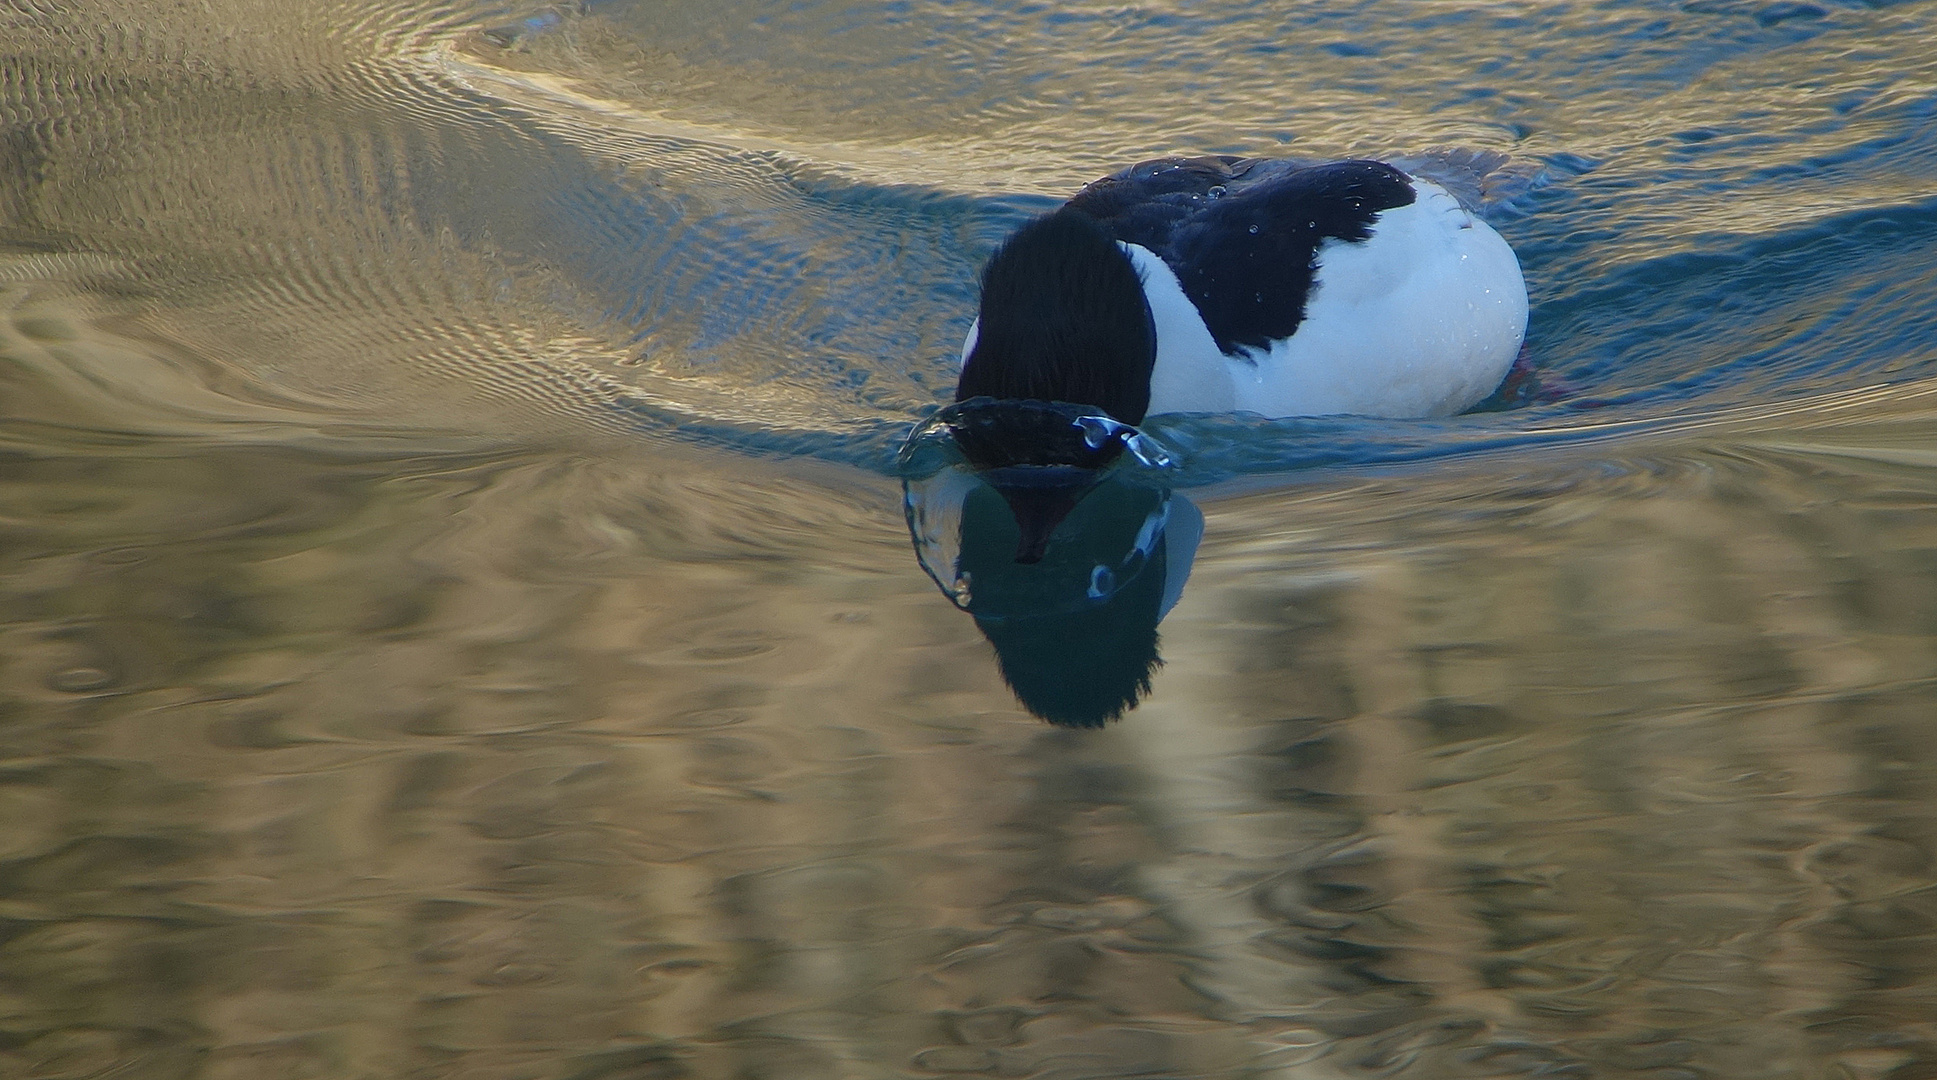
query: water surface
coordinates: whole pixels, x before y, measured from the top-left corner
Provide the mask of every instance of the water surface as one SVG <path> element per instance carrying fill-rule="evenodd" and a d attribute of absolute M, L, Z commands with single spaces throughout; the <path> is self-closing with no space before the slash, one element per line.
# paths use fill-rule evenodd
<path fill-rule="evenodd" d="M 1937 692 L 1937 194 L 1937 3 L 794 4 L 28 3 L 0 8 L 0 1028 L 0 1076 L 53 1077 L 1393 1077 L 1883 1078 L 1937 1076 Z M 1155 425 L 1206 520 L 1189 586 L 1160 628 L 1163 662 L 1142 705 L 1101 731 L 1053 730 L 1018 706 L 974 623 L 939 594 L 910 551 L 892 459 L 903 432 L 947 399 L 979 261 L 1011 226 L 1120 164 L 1169 152 L 1419 155 L 1447 146 L 1509 155 L 1481 199 L 1528 270 L 1534 382 L 1450 421 L 1171 419 Z"/>

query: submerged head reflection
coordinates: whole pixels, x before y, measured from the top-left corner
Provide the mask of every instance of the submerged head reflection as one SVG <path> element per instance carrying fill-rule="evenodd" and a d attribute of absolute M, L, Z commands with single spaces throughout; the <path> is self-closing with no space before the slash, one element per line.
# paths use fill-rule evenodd
<path fill-rule="evenodd" d="M 1026 709 L 1051 723 L 1082 727 L 1099 726 L 1135 706 L 1150 690 L 1152 674 L 1161 663 L 1157 626 L 1181 592 L 1201 530 L 1201 517 L 1188 501 L 1169 492 L 1106 479 L 1078 496 L 1036 563 L 1022 563 L 1014 557 L 1022 531 L 1004 497 L 984 483 L 970 492 L 963 514 L 960 569 L 972 584 L 966 607 L 995 649 L 1002 674 Z"/>
<path fill-rule="evenodd" d="M 920 562 L 951 600 L 969 613 L 996 651 L 1000 670 L 1022 704 L 1037 716 L 1059 725 L 1095 728 L 1121 715 L 1148 694 L 1159 658 L 1157 625 L 1181 594 L 1202 529 L 1202 516 L 1189 501 L 1152 481 L 1168 460 L 1152 442 L 1133 443 L 1125 468 L 1107 468 L 1137 433 L 1121 424 L 1034 404 L 1018 421 L 1012 409 L 993 420 L 999 435 L 1013 436 L 1018 426 L 1033 430 L 1019 453 L 1011 438 L 1001 465 L 990 467 L 989 415 L 944 416 L 952 461 L 906 483 L 908 522 Z M 1084 442 L 1073 455 L 1067 447 L 1040 453 L 1043 432 L 1059 429 Z M 1091 468 L 1060 463 L 1082 455 L 1086 446 Z"/>

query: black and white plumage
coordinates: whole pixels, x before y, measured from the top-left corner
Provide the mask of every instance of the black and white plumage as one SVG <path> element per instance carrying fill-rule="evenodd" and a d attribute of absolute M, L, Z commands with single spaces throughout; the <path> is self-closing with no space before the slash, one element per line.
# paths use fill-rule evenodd
<path fill-rule="evenodd" d="M 1370 159 L 1311 164 L 1226 157 L 1168 158 L 1135 166 L 1087 186 L 1059 210 L 1022 227 L 1001 246 L 984 269 L 981 311 L 965 342 L 957 397 L 1033 398 L 1095 405 L 1124 423 L 1140 423 L 1147 413 L 1245 411 L 1272 417 L 1350 413 L 1386 417 L 1445 416 L 1470 408 L 1498 387 L 1519 352 L 1527 318 L 1527 295 L 1517 258 L 1503 239 L 1441 186 Z"/>

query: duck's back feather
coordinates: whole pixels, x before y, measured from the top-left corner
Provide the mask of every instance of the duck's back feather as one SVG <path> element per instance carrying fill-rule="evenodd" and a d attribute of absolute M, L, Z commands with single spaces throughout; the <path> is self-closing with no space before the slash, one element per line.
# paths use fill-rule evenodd
<path fill-rule="evenodd" d="M 1151 412 L 1244 410 L 1275 416 L 1341 413 L 1393 416 L 1446 415 L 1473 406 L 1496 386 L 1517 354 L 1525 325 L 1526 295 L 1517 260 L 1502 238 L 1439 186 L 1377 161 L 1306 162 L 1208 157 L 1145 162 L 1088 186 L 1067 205 L 1097 219 L 1122 244 L 1139 269 L 1158 329 L 1158 360 L 1152 378 Z"/>
<path fill-rule="evenodd" d="M 1313 287 L 1297 332 L 1261 348 L 1246 347 L 1225 365 L 1232 380 L 1237 408 L 1270 416 L 1350 414 L 1395 417 L 1446 416 L 1471 408 L 1499 386 L 1520 350 L 1529 308 L 1518 260 L 1503 238 L 1437 185 L 1417 179 L 1415 202 L 1383 212 L 1365 242 L 1328 241 L 1317 253 Z M 1151 402 L 1152 412 L 1172 411 L 1168 403 Z"/>

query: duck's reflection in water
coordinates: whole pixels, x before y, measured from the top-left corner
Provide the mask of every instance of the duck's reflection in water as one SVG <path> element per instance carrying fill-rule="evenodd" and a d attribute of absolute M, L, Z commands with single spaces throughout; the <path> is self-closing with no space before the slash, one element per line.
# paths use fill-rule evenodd
<path fill-rule="evenodd" d="M 1203 516 L 1187 498 L 1127 471 L 1109 472 L 1066 490 L 1073 502 L 1044 545 L 1028 542 L 1018 519 L 1030 517 L 1002 473 L 957 465 L 905 485 L 909 526 L 921 564 L 994 646 L 1002 674 L 1024 707 L 1041 718 L 1063 726 L 1097 728 L 1132 708 L 1150 691 L 1153 673 L 1160 664 L 1158 625 L 1182 594 L 1202 532 Z"/>

